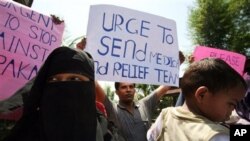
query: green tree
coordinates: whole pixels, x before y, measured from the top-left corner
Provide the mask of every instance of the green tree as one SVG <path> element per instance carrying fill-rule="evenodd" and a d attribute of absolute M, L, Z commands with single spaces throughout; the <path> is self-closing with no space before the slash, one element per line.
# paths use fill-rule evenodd
<path fill-rule="evenodd" d="M 190 9 L 190 13 L 189 17 L 188 22 L 191 38 L 194 44 L 202 45 L 212 47 L 228 50 L 240 53 L 246 55 L 250 56 L 249 52 L 250 42 L 249 43 L 250 37 L 250 0 L 236 0 L 238 1 L 232 0 L 196 0 L 196 5 Z"/>
<path fill-rule="evenodd" d="M 153 85 L 141 84 L 137 84 L 136 86 L 137 90 L 142 92 L 144 95 L 145 96 L 149 95 L 153 90 L 157 88 L 157 85 Z"/>
<path fill-rule="evenodd" d="M 228 34 L 231 35 L 229 41 L 229 46 L 231 46 L 232 50 L 238 51 L 239 52 L 243 54 L 245 53 L 249 58 L 250 56 L 250 1 L 248 0 L 231 0 L 229 4 L 229 7 L 228 14 L 232 16 L 232 20 L 233 26 Z"/>

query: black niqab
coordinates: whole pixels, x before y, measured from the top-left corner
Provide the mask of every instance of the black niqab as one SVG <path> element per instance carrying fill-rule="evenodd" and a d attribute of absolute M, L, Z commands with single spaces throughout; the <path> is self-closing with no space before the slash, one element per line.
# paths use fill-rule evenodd
<path fill-rule="evenodd" d="M 44 64 L 39 71 L 37 75 L 28 98 L 24 105 L 23 117 L 18 121 L 10 135 L 6 140 L 9 141 L 21 140 L 30 141 L 96 141 L 96 118 L 95 95 L 94 72 L 93 62 L 85 52 L 81 52 L 65 47 L 60 47 L 56 49 L 49 55 Z M 51 76 L 60 73 L 74 73 L 81 74 L 88 77 L 91 81 L 71 81 L 47 83 L 47 79 Z"/>

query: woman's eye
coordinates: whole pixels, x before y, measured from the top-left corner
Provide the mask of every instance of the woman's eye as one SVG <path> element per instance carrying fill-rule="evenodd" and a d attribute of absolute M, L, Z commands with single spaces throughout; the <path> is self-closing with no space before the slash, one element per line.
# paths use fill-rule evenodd
<path fill-rule="evenodd" d="M 57 82 L 59 80 L 55 77 L 50 77 L 48 80 L 48 82 Z"/>
<path fill-rule="evenodd" d="M 78 77 L 73 77 L 68 80 L 72 81 L 83 81 Z"/>

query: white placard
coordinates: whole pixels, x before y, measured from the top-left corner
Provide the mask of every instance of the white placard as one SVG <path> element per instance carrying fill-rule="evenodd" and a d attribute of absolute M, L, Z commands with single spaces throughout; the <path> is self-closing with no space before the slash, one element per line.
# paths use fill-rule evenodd
<path fill-rule="evenodd" d="M 93 57 L 95 61 L 95 71 L 97 80 L 111 81 L 128 82 L 148 84 L 161 84 L 175 86 L 179 86 L 179 53 L 176 26 L 175 21 L 158 16 L 138 11 L 111 5 L 94 5 L 90 7 L 90 11 L 87 32 L 87 44 L 86 49 Z"/>

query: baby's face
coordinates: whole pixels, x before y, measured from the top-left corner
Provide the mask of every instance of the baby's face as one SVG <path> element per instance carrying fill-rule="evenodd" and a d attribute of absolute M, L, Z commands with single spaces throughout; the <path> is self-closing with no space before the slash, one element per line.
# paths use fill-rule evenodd
<path fill-rule="evenodd" d="M 213 94 L 213 93 L 208 92 L 208 94 L 204 100 L 202 105 L 200 105 L 200 109 L 204 116 L 211 120 L 216 122 L 220 122 L 228 120 L 237 103 L 238 102 L 243 98 L 245 94 L 245 90 L 239 87 L 236 87 L 227 91 L 224 90 Z"/>

